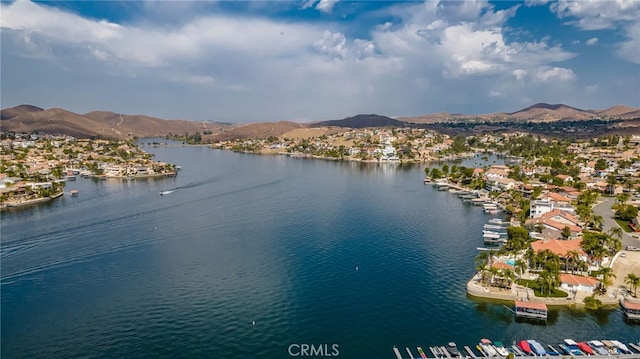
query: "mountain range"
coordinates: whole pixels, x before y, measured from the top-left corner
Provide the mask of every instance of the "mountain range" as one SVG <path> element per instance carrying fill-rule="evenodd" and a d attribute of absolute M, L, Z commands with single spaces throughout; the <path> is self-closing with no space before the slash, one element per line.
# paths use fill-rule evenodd
<path fill-rule="evenodd" d="M 122 138 L 139 137 L 155 137 L 173 134 L 187 134 L 202 133 L 205 140 L 226 140 L 252 138 L 266 138 L 270 136 L 280 136 L 289 137 L 316 135 L 332 132 L 337 132 L 337 128 L 400 127 L 452 122 L 476 121 L 495 122 L 513 121 L 518 122 L 533 122 L 578 121 L 601 119 L 633 120 L 634 124 L 640 120 L 640 108 L 618 105 L 602 110 L 584 110 L 562 104 L 537 103 L 521 110 L 509 113 L 503 112 L 476 115 L 466 114 L 436 113 L 410 117 L 393 118 L 374 114 L 362 114 L 341 119 L 307 123 L 300 123 L 284 121 L 276 122 L 261 122 L 243 125 L 218 122 L 179 120 L 168 120 L 142 115 L 128 115 L 105 111 L 95 111 L 83 114 L 79 114 L 60 108 L 43 109 L 32 105 L 22 105 L 0 110 L 0 129 L 4 132 L 41 132 L 55 134 L 64 134 L 80 137 Z"/>

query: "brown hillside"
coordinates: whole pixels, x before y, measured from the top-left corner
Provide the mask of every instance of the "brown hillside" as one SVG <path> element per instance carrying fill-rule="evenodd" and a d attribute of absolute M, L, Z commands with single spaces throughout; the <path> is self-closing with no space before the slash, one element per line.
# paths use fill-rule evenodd
<path fill-rule="evenodd" d="M 282 121 L 275 123 L 260 123 L 248 124 L 215 134 L 210 138 L 213 140 L 222 141 L 240 139 L 251 139 L 249 138 L 264 139 L 272 136 L 279 137 L 286 133 L 296 129 L 306 128 L 307 127 L 303 124 L 287 121 Z"/>
<path fill-rule="evenodd" d="M 616 105 L 605 110 L 601 110 L 597 112 L 600 115 L 606 115 L 611 117 L 620 118 L 629 118 L 627 119 L 636 118 L 640 118 L 640 108 L 634 108 L 623 105 Z"/>
<path fill-rule="evenodd" d="M 29 105 L 20 105 L 15 107 L 4 109 L 0 111 L 0 119 L 5 120 L 9 119 L 25 114 L 32 112 L 42 111 L 43 109 L 35 106 Z"/>
<path fill-rule="evenodd" d="M 133 137 L 149 137 L 162 136 L 170 134 L 179 134 L 209 131 L 217 132 L 234 127 L 232 125 L 214 122 L 200 122 L 181 120 L 167 120 L 141 115 L 122 115 L 106 111 L 96 111 L 81 115 L 62 109 L 55 108 L 43 110 L 34 106 L 23 105 L 2 110 L 3 117 L 0 126 L 5 132 L 41 132 L 53 134 L 63 134 L 80 137 L 126 138 Z"/>

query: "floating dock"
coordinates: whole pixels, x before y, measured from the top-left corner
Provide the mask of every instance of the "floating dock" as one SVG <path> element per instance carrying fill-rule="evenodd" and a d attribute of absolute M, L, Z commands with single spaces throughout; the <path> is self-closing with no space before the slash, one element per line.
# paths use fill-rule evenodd
<path fill-rule="evenodd" d="M 546 321 L 548 315 L 548 311 L 547 306 L 543 303 L 534 302 L 526 301 L 515 301 L 515 308 L 514 312 L 517 317 L 521 317 L 535 319 L 541 319 Z"/>
<path fill-rule="evenodd" d="M 395 354 L 397 359 L 403 359 L 397 347 L 395 347 L 394 345 L 393 350 Z"/>

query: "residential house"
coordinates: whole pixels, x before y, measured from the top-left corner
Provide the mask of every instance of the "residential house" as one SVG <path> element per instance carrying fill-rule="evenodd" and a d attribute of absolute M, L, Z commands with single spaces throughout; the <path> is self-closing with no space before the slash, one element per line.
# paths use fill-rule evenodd
<path fill-rule="evenodd" d="M 562 273 L 560 276 L 560 281 L 561 283 L 560 288 L 573 293 L 579 292 L 583 292 L 589 295 L 593 294 L 599 282 L 597 279 L 589 276 L 580 276 L 566 273 Z"/>

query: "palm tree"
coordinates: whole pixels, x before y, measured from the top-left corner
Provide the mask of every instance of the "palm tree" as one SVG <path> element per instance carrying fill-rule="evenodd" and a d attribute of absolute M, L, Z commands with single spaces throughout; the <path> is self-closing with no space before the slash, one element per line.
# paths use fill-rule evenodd
<path fill-rule="evenodd" d="M 602 216 L 598 215 L 594 215 L 593 217 L 592 215 L 591 221 L 593 225 L 594 228 L 602 229 L 604 221 Z"/>
<path fill-rule="evenodd" d="M 500 270 L 497 268 L 493 266 L 492 266 L 490 267 L 489 267 L 488 271 L 490 275 L 490 281 L 492 286 L 493 286 L 495 278 L 496 277 L 500 274 Z"/>
<path fill-rule="evenodd" d="M 580 255 L 577 251 L 573 250 L 574 251 L 568 251 L 565 257 L 566 265 L 571 268 L 571 273 L 573 274 L 578 264 L 578 261 L 580 261 Z"/>
<path fill-rule="evenodd" d="M 525 261 L 521 259 L 517 259 L 514 263 L 514 272 L 520 276 L 526 272 L 527 266 Z"/>
<path fill-rule="evenodd" d="M 539 275 L 537 282 L 540 288 L 540 292 L 543 294 L 548 294 L 552 292 L 554 288 L 558 286 L 559 280 L 559 275 L 557 272 L 553 272 L 545 269 Z"/>
<path fill-rule="evenodd" d="M 637 292 L 637 287 L 640 286 L 640 277 L 636 275 L 633 273 L 629 273 L 625 278 L 624 280 L 625 284 L 628 284 L 630 288 L 630 292 L 632 289 L 634 293 L 633 296 L 636 297 L 637 295 L 636 290 Z"/>
<path fill-rule="evenodd" d="M 511 285 L 515 279 L 515 274 L 512 270 L 508 269 L 503 269 L 501 272 L 501 277 L 505 279 L 507 283 L 502 285 L 506 288 L 510 288 L 512 286 Z"/>
<path fill-rule="evenodd" d="M 601 282 L 603 289 L 603 290 L 606 294 L 606 288 L 612 284 L 612 279 L 617 277 L 613 271 L 613 268 L 609 267 L 604 267 L 606 268 L 601 268 L 599 271 L 599 276 L 603 277 L 602 278 L 600 282 Z"/>

